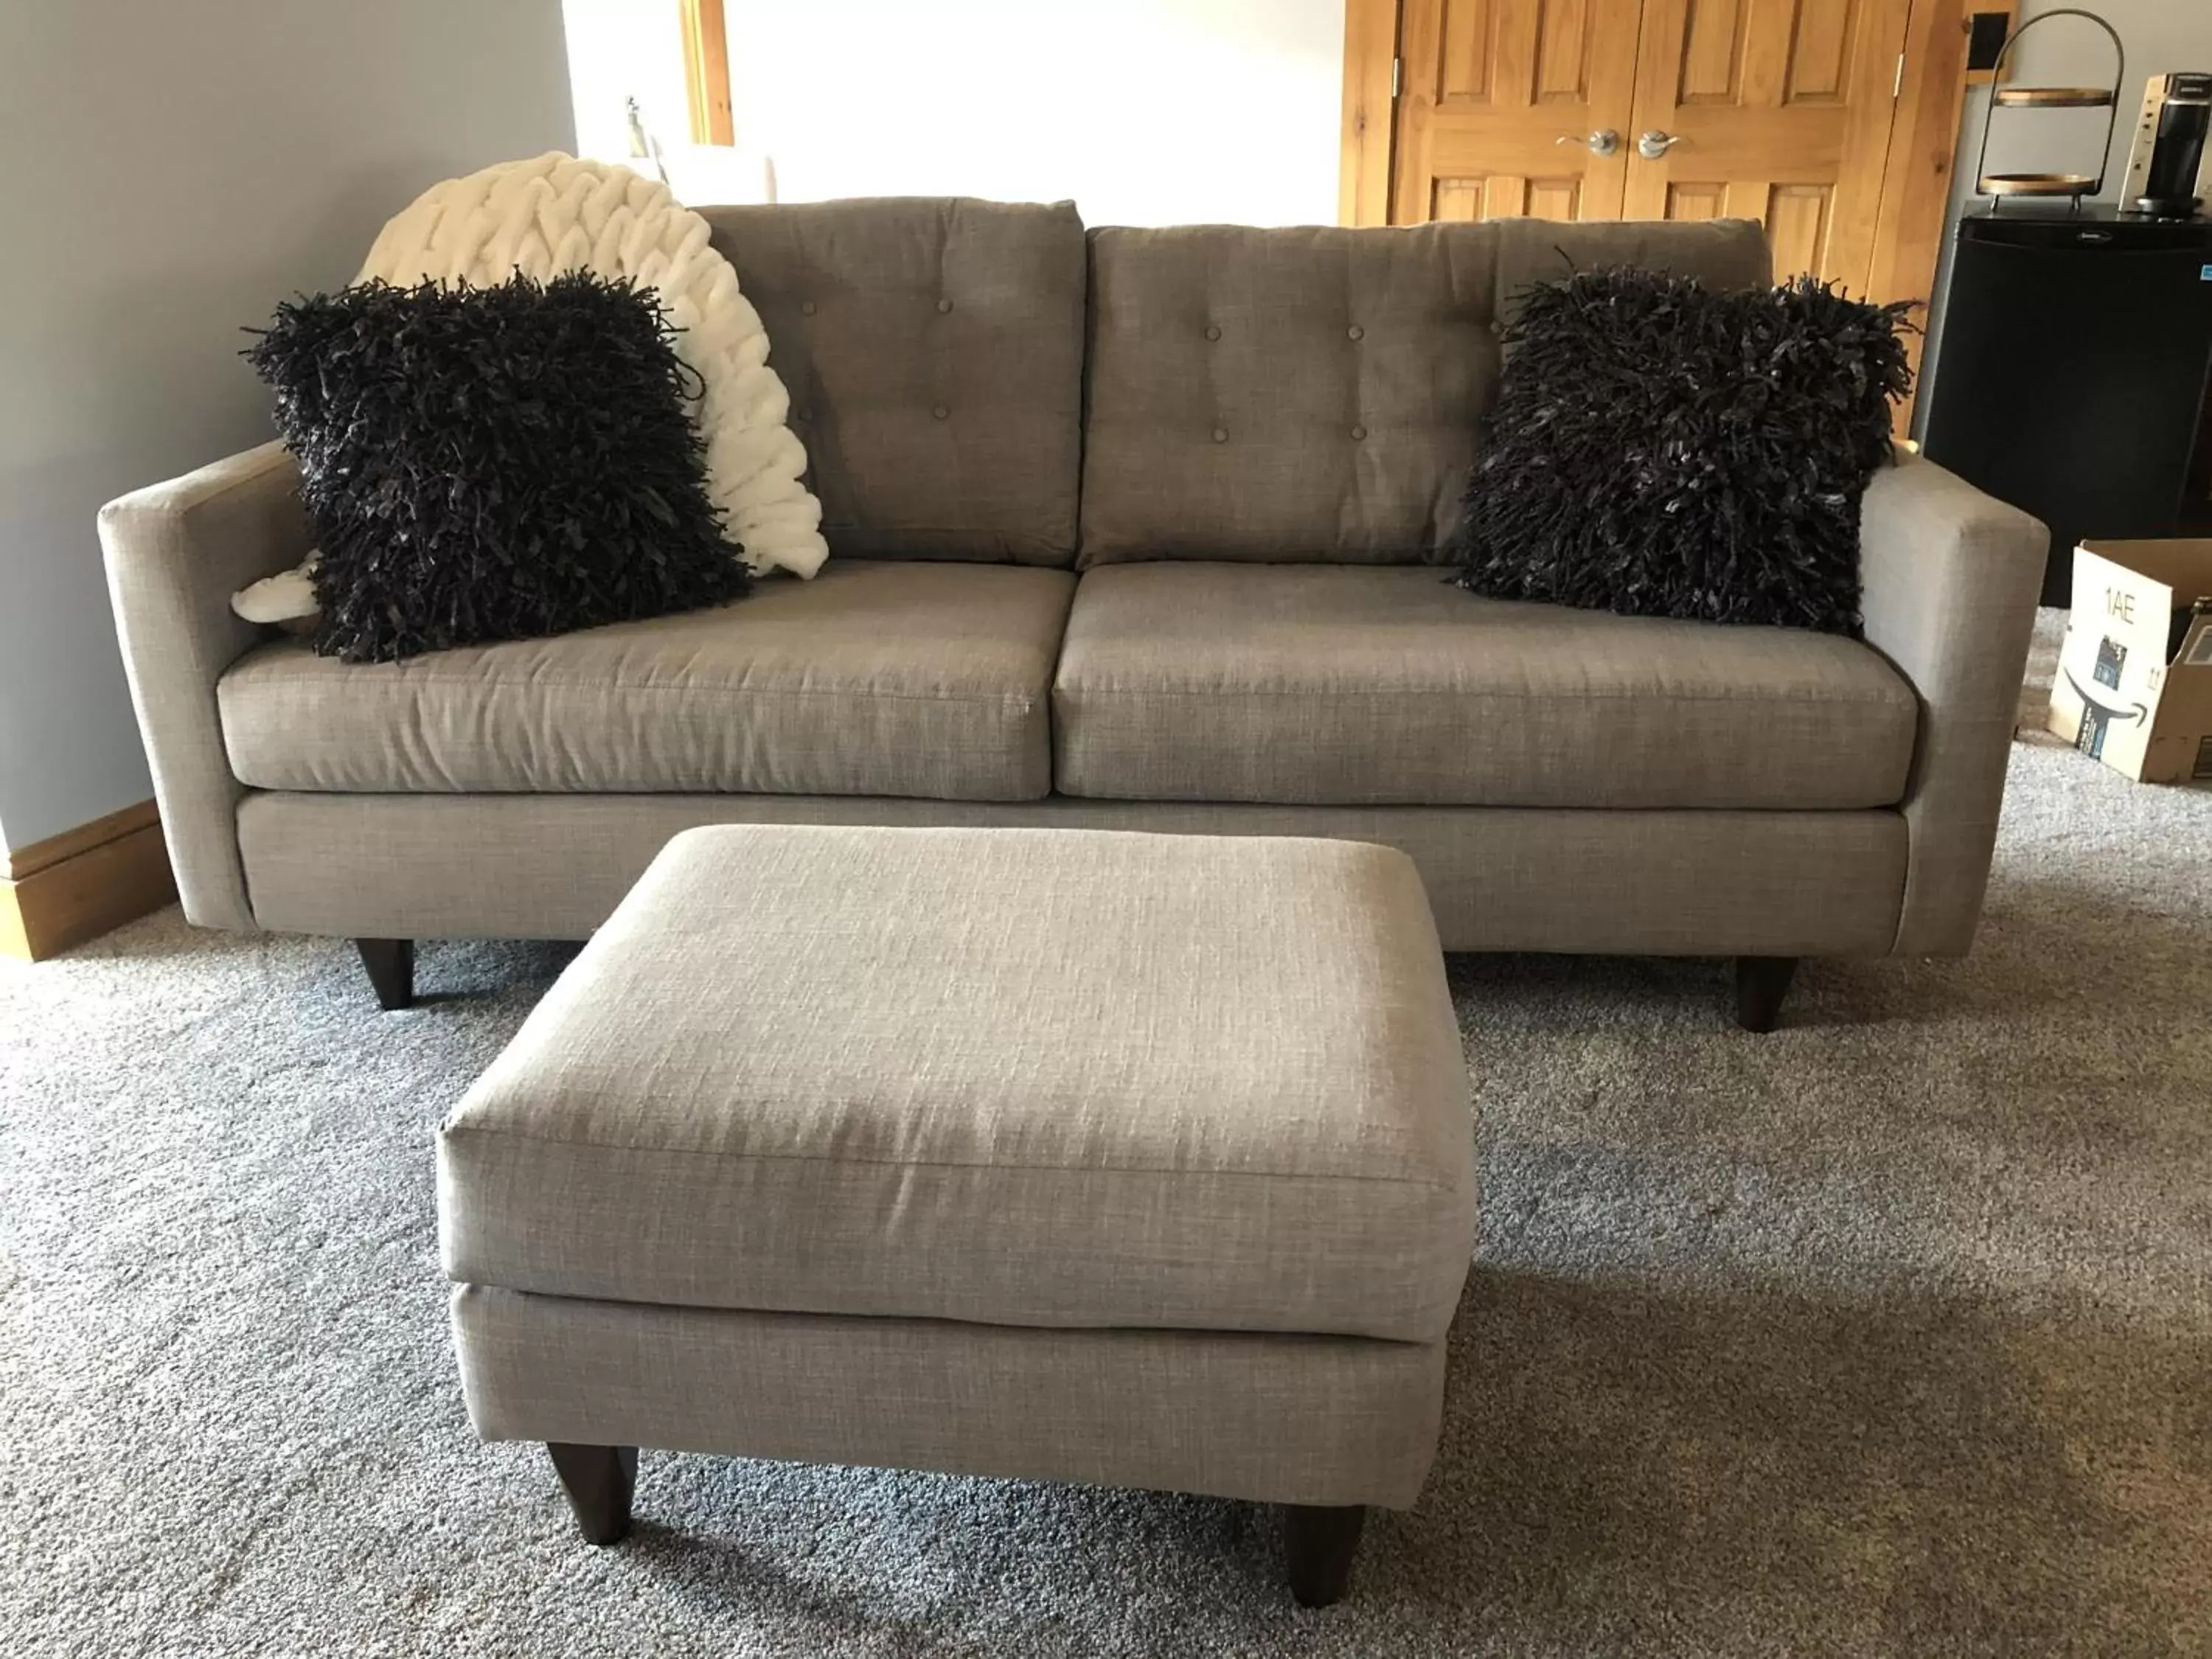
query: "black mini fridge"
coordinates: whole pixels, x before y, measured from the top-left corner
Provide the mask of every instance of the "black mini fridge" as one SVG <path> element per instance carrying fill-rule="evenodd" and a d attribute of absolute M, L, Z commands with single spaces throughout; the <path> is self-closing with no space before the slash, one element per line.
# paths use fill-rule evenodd
<path fill-rule="evenodd" d="M 2099 209 L 2007 210 L 1960 220 L 1922 436 L 1926 456 L 2050 525 L 2052 539 L 2042 596 L 2045 605 L 2069 604 L 2073 547 L 2083 538 L 2141 538 L 2212 533 L 2212 422 L 2206 399 L 2212 373 L 2212 221 L 2139 219 Z"/>

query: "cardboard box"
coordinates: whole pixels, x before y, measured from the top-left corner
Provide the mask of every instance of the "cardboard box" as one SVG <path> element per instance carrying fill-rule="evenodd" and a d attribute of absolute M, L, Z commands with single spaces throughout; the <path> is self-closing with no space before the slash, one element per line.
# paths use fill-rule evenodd
<path fill-rule="evenodd" d="M 2212 781 L 2212 605 L 2191 611 L 2199 599 L 2212 599 L 2212 539 L 2084 541 L 2075 557 L 2071 610 L 2052 690 L 2048 729 L 2132 779 L 2149 782 Z"/>

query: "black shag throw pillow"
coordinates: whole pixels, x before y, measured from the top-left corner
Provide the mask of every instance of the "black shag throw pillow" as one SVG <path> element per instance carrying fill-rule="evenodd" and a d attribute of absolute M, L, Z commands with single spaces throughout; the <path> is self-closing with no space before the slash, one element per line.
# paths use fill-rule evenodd
<path fill-rule="evenodd" d="M 246 357 L 276 395 L 276 424 L 301 465 L 303 498 L 319 537 L 317 651 L 356 661 L 389 660 L 464 644 L 548 635 L 720 603 L 744 592 L 748 576 L 706 491 L 705 447 L 687 406 L 699 393 L 653 289 L 580 272 L 486 287 L 395 286 L 375 281 L 284 304 Z"/>
<path fill-rule="evenodd" d="M 1692 280 L 1615 269 L 1534 286 L 1510 329 L 1489 445 L 1470 471 L 1454 542 L 1462 586 L 1479 593 L 1626 613 L 1861 633 L 1858 514 L 1866 483 L 1891 454 L 1890 405 L 1911 384 L 1902 331 L 1908 303 L 1875 306 L 1849 300 L 1809 276 L 1775 289 L 1715 293 Z"/>

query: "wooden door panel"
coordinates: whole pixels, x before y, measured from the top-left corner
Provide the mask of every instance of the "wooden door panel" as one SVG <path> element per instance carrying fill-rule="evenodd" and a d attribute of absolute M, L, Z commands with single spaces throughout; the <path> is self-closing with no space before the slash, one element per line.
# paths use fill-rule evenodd
<path fill-rule="evenodd" d="M 1661 213 L 1655 216 L 1677 221 L 1704 221 L 1732 216 L 1726 200 L 1727 186 L 1719 184 L 1689 182 L 1668 184 Z"/>
<path fill-rule="evenodd" d="M 1765 211 L 1759 216 L 1765 223 L 1776 273 L 1782 276 L 1819 271 L 1826 255 L 1830 214 L 1834 191 L 1826 185 L 1771 185 Z"/>
<path fill-rule="evenodd" d="M 1574 177 L 1560 179 L 1530 179 L 1527 182 L 1522 210 L 1525 216 L 1558 220 L 1573 220 L 1583 216 L 1580 210 L 1581 179 Z"/>
<path fill-rule="evenodd" d="M 1582 181 L 1578 177 L 1539 178 L 1494 173 L 1483 177 L 1439 176 L 1433 182 L 1430 210 L 1424 217 L 1437 221 L 1467 222 L 1516 216 L 1565 220 L 1577 219 Z"/>
<path fill-rule="evenodd" d="M 1767 224 L 1778 277 L 1809 270 L 1863 293 L 1869 279 L 1893 107 L 1893 76 L 1905 27 L 1909 0 L 1646 0 L 1638 71 L 1638 99 L 1627 143 L 1648 131 L 1677 140 L 1660 159 L 1632 159 L 1623 198 L 1626 217 L 1753 216 Z"/>
<path fill-rule="evenodd" d="M 1638 156 L 1631 164 L 1630 194 L 1666 181 L 1700 179 L 1723 184 L 1736 180 L 1835 184 L 1846 159 L 1848 137 L 1843 110 L 1822 109 L 1808 112 L 1688 106 L 1638 124 L 1638 132 L 1657 128 L 1682 140 L 1657 162 Z M 1879 185 L 1879 157 L 1873 185 Z"/>
<path fill-rule="evenodd" d="M 1857 0 L 1804 0 L 1799 9 L 1796 34 L 1786 82 L 1786 96 L 1791 102 L 1804 102 L 1825 96 L 1843 101 L 1848 95 L 1850 59 L 1856 20 Z"/>
<path fill-rule="evenodd" d="M 1636 41 L 1644 0 L 1406 0 L 1402 17 L 1403 84 L 1393 216 L 1398 222 L 1520 216 L 1569 218 L 1618 218 L 1627 169 L 1627 123 L 1634 95 Z M 1581 141 L 1602 127 L 1621 133 L 1621 146 L 1610 157 L 1594 155 Z"/>
<path fill-rule="evenodd" d="M 1660 216 L 1670 220 L 1703 220 L 1723 217 L 1759 219 L 1765 225 L 1777 277 L 1821 270 L 1828 254 L 1831 209 L 1835 191 L 1829 184 L 1735 179 L 1726 181 L 1669 181 Z"/>
<path fill-rule="evenodd" d="M 1346 221 L 1360 223 L 1527 214 L 1552 217 L 1758 218 L 1766 224 L 1778 276 L 1811 270 L 1880 301 L 1927 296 L 1938 257 L 1965 82 L 1966 0 L 1347 0 Z M 1607 165 L 1552 140 L 1607 125 L 1619 129 L 1621 149 Z M 1636 137 L 1649 127 L 1685 136 L 1659 162 L 1636 155 Z"/>
<path fill-rule="evenodd" d="M 1755 218 L 1767 225 L 1778 277 L 1808 270 L 1865 293 L 1872 271 L 1897 70 L 1911 0 L 1403 0 L 1401 46 L 1405 66 L 1391 216 L 1399 222 L 1523 215 L 1561 218 Z M 1608 158 L 1558 140 L 1607 127 L 1620 132 L 1620 148 Z M 1648 130 L 1677 140 L 1659 159 L 1640 156 L 1636 142 Z"/>

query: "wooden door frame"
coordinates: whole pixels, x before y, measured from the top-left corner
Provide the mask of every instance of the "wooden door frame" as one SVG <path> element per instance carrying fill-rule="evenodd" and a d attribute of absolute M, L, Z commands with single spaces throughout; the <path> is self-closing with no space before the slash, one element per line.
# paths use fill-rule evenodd
<path fill-rule="evenodd" d="M 1883 166 L 1868 293 L 1879 299 L 1929 300 L 1939 258 L 1966 80 L 1964 60 L 1970 11 L 2009 9 L 2013 0 L 1911 0 L 1905 39 L 1905 62 Z M 1346 0 L 1340 185 L 1340 222 L 1347 225 L 1389 224 L 1394 154 L 1401 111 L 1398 67 L 1402 0 Z"/>
<path fill-rule="evenodd" d="M 681 17 L 681 35 L 685 67 L 690 139 L 694 145 L 734 145 L 733 111 L 723 0 L 677 0 Z"/>
<path fill-rule="evenodd" d="M 1342 128 L 1340 178 L 1339 223 L 1351 227 L 1389 224 L 1395 147 L 1396 139 L 1401 0 L 1346 0 Z"/>
<path fill-rule="evenodd" d="M 1877 299 L 1920 301 L 1916 322 L 1925 327 L 1948 227 L 1947 214 L 1969 73 L 1965 66 L 1972 13 L 2012 10 L 2011 0 L 1914 0 L 1907 22 L 1905 68 L 1886 162 L 1868 292 Z M 1910 429 L 1915 398 L 1909 397 L 1893 410 L 1893 430 L 1902 438 Z M 1916 331 L 1905 342 L 1917 385 L 1925 337 Z"/>

